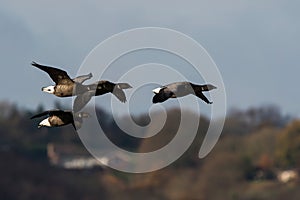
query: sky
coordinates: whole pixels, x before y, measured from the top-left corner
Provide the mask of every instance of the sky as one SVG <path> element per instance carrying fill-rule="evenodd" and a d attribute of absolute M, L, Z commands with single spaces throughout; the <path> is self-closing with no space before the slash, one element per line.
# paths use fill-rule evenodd
<path fill-rule="evenodd" d="M 300 116 L 300 95 L 298 91 L 300 67 L 298 65 L 300 57 L 299 52 L 300 14 L 298 10 L 300 6 L 300 2 L 295 0 L 286 1 L 274 0 L 253 1 L 235 0 L 219 1 L 215 0 L 205 1 L 140 1 L 136 0 L 128 1 L 59 1 L 55 0 L 47 1 L 29 1 L 0 0 L 0 43 L 1 65 L 0 82 L 1 86 L 0 101 L 8 101 L 14 103 L 20 108 L 33 109 L 42 103 L 46 109 L 52 109 L 55 101 L 59 101 L 66 105 L 70 100 L 60 99 L 52 95 L 41 92 L 41 87 L 53 84 L 47 74 L 30 66 L 30 62 L 34 61 L 61 68 L 67 71 L 71 77 L 75 76 L 79 67 L 93 48 L 103 41 L 113 35 L 133 28 L 150 27 L 159 27 L 171 29 L 184 33 L 195 40 L 205 48 L 216 64 L 222 76 L 226 90 L 227 102 L 227 108 L 239 108 L 244 109 L 269 104 L 278 105 L 285 114 Z M 137 54 L 136 59 L 143 61 Z M 154 62 L 147 58 L 145 62 Z M 104 101 L 106 97 L 99 98 Z"/>

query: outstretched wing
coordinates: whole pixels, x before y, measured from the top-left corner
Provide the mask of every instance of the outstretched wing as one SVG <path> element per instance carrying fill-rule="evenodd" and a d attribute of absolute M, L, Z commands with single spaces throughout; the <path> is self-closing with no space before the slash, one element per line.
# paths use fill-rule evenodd
<path fill-rule="evenodd" d="M 112 94 L 113 92 L 113 96 L 114 95 L 123 103 L 127 102 L 126 101 L 126 97 L 124 92 L 117 84 L 114 88 Z"/>
<path fill-rule="evenodd" d="M 92 78 L 92 73 L 90 73 L 86 75 L 79 76 L 73 79 L 74 82 L 81 83 L 81 84 L 85 81 Z"/>
<path fill-rule="evenodd" d="M 195 95 L 204 101 L 208 104 L 212 104 L 213 103 L 209 101 L 204 95 L 201 91 L 195 91 Z"/>
<path fill-rule="evenodd" d="M 95 95 L 95 91 L 90 91 L 86 92 L 82 94 L 77 96 L 74 101 L 73 108 L 73 112 L 76 113 L 80 111 L 90 100 L 92 97 L 93 96 Z"/>
<path fill-rule="evenodd" d="M 75 125 L 74 121 L 71 123 L 75 130 L 76 132 L 77 129 Z"/>
<path fill-rule="evenodd" d="M 68 76 L 67 72 L 60 69 L 58 69 L 53 67 L 41 65 L 35 62 L 32 62 L 31 64 L 36 67 L 46 72 L 56 84 L 67 84 L 71 82 L 73 83 L 73 80 Z"/>
<path fill-rule="evenodd" d="M 125 83 L 118 83 L 116 84 L 109 81 L 103 80 L 101 81 L 99 81 L 91 85 L 93 88 L 94 90 L 94 87 L 96 91 L 95 96 L 97 96 L 105 94 L 110 92 L 114 94 L 122 103 L 126 102 L 126 97 L 124 92 L 123 89 L 127 89 L 132 87 L 129 84 Z"/>
<path fill-rule="evenodd" d="M 38 118 L 43 116 L 47 115 L 51 116 L 61 112 L 63 111 L 56 109 L 55 110 L 51 110 L 45 111 L 36 115 L 32 116 L 30 119 Z"/>

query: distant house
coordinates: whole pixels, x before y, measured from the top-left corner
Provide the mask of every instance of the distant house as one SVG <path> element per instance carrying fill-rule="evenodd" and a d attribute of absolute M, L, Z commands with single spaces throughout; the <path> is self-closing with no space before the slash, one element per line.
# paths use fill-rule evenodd
<path fill-rule="evenodd" d="M 91 168 L 100 167 L 102 168 L 106 165 L 104 165 L 96 159 L 86 152 L 78 147 L 73 145 L 56 145 L 50 142 L 47 146 L 47 154 L 50 164 L 61 167 L 67 169 L 93 169 Z"/>
<path fill-rule="evenodd" d="M 47 154 L 50 164 L 56 166 L 61 167 L 67 169 L 91 169 L 99 167 L 104 168 L 109 165 L 117 166 L 121 167 L 129 164 L 129 158 L 125 155 L 118 152 L 110 151 L 102 157 L 98 159 L 94 157 L 84 148 L 80 146 L 72 145 L 61 145 L 50 143 L 47 146 Z"/>
<path fill-rule="evenodd" d="M 296 170 L 286 170 L 282 171 L 278 172 L 278 173 L 277 177 L 280 182 L 286 183 L 292 181 L 297 180 L 299 176 L 298 173 L 298 171 Z"/>

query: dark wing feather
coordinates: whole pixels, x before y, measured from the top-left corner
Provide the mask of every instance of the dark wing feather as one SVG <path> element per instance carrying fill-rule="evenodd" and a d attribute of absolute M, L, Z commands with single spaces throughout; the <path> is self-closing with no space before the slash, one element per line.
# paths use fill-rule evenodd
<path fill-rule="evenodd" d="M 92 73 L 90 73 L 86 75 L 79 76 L 73 79 L 74 82 L 81 83 L 81 84 L 85 81 L 92 78 Z"/>
<path fill-rule="evenodd" d="M 93 86 L 96 86 L 96 91 L 95 96 L 97 96 L 105 94 L 110 92 L 114 94 L 122 103 L 126 102 L 126 97 L 124 91 L 121 89 L 125 89 L 130 88 L 132 87 L 128 84 L 126 83 L 121 83 L 117 84 L 107 81 L 102 80 L 104 81 L 99 81 L 93 84 Z"/>
<path fill-rule="evenodd" d="M 47 111 L 40 113 L 31 117 L 30 119 L 38 118 L 46 115 L 49 115 L 49 112 Z"/>
<path fill-rule="evenodd" d="M 64 83 L 65 84 L 69 82 L 73 83 L 73 81 L 68 75 L 66 71 L 52 67 L 48 66 L 41 65 L 37 63 L 33 62 L 31 64 L 36 67 L 46 72 L 56 84 Z"/>
<path fill-rule="evenodd" d="M 195 95 L 204 101 L 208 104 L 212 104 L 213 103 L 209 101 L 204 95 L 201 91 L 195 91 Z"/>
<path fill-rule="evenodd" d="M 45 111 L 41 113 L 35 115 L 30 118 L 31 119 L 38 118 L 46 115 L 53 116 L 51 115 L 56 115 L 58 113 L 64 112 L 62 111 L 57 109 L 55 110 L 51 110 Z"/>
<path fill-rule="evenodd" d="M 124 91 L 117 86 L 116 86 L 113 91 L 112 93 L 122 102 L 125 103 L 126 101 L 126 97 Z"/>
<path fill-rule="evenodd" d="M 77 130 L 76 126 L 75 125 L 74 121 L 71 123 L 75 130 Z"/>
<path fill-rule="evenodd" d="M 93 96 L 95 95 L 95 91 L 90 91 L 86 92 L 81 95 L 79 95 L 75 98 L 73 106 L 73 111 L 76 113 L 80 111 L 90 100 L 92 97 Z"/>

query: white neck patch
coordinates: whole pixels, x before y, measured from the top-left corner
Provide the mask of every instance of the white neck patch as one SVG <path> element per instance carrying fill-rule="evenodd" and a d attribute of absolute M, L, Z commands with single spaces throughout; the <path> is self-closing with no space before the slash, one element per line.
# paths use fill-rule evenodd
<path fill-rule="evenodd" d="M 55 92 L 55 88 L 54 90 L 55 86 L 47 86 L 49 87 L 44 87 L 43 86 L 42 91 L 52 94 Z"/>
<path fill-rule="evenodd" d="M 49 117 L 45 119 L 40 122 L 38 128 L 39 128 L 44 126 L 51 127 L 51 125 L 49 121 Z"/>
<path fill-rule="evenodd" d="M 160 87 L 158 88 L 157 88 L 153 90 L 152 91 L 156 94 L 158 94 L 161 89 Z"/>

